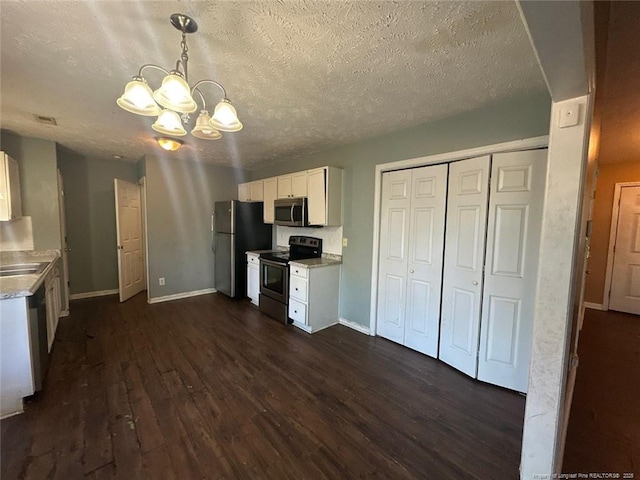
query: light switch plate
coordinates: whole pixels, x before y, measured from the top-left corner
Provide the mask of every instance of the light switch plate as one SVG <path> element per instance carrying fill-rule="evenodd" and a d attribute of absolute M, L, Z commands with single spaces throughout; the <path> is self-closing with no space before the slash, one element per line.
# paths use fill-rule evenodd
<path fill-rule="evenodd" d="M 347 247 L 348 245 L 348 237 L 347 239 L 346 237 L 342 239 L 342 245 L 343 247 Z"/>
<path fill-rule="evenodd" d="M 578 125 L 580 121 L 580 104 L 576 104 L 567 105 L 560 108 L 559 128 L 564 128 Z"/>

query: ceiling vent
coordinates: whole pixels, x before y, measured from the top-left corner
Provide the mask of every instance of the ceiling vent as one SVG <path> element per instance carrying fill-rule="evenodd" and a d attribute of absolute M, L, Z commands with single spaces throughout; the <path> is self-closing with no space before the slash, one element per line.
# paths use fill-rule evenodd
<path fill-rule="evenodd" d="M 55 118 L 53 117 L 44 116 L 36 114 L 34 114 L 34 117 L 37 122 L 48 125 L 57 126 L 57 122 Z"/>

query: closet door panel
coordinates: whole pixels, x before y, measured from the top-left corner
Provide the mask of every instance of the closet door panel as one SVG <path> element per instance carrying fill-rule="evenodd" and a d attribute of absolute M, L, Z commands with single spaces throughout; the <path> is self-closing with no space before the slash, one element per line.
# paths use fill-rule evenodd
<path fill-rule="evenodd" d="M 380 234 L 380 246 L 377 317 L 378 319 L 377 334 L 392 341 L 403 343 L 405 326 L 405 306 L 407 294 L 406 287 L 407 283 L 406 279 L 408 264 L 409 232 L 411 181 L 411 170 L 388 172 L 383 174 Z"/>
<path fill-rule="evenodd" d="M 446 233 L 439 350 L 439 358 L 467 375 L 475 377 L 477 373 L 477 355 L 482 297 L 482 289 L 489 178 L 490 156 L 484 156 L 450 164 L 448 185 L 446 227 Z"/>
<path fill-rule="evenodd" d="M 527 391 L 533 327 L 540 231 L 543 205 L 547 158 L 547 149 L 497 154 L 493 156 L 487 239 L 486 269 L 485 273 L 478 368 L 478 379 L 494 384 L 523 392 Z"/>
<path fill-rule="evenodd" d="M 437 357 L 440 316 L 440 305 L 442 285 L 442 273 L 448 166 L 444 164 L 412 169 L 411 221 L 409 239 L 408 288 L 404 345 L 433 357 Z"/>

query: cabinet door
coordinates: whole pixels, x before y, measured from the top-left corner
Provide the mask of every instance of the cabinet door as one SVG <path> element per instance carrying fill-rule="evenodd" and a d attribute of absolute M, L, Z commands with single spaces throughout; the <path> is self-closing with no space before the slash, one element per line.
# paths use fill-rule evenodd
<path fill-rule="evenodd" d="M 243 183 L 238 185 L 238 200 L 241 201 L 246 202 L 250 200 L 250 184 L 248 183 Z"/>
<path fill-rule="evenodd" d="M 327 199 L 326 190 L 326 180 L 327 168 L 320 168 L 314 170 L 308 171 L 307 179 L 308 215 L 310 225 L 327 225 L 326 210 L 326 203 Z"/>
<path fill-rule="evenodd" d="M 47 337 L 48 351 L 50 351 L 53 343 L 55 332 L 55 294 L 52 280 L 48 282 L 45 293 L 46 313 Z"/>
<path fill-rule="evenodd" d="M 307 171 L 302 171 L 304 172 L 299 172 L 292 174 L 292 193 L 293 197 L 307 197 Z"/>
<path fill-rule="evenodd" d="M 439 359 L 470 376 L 477 377 L 477 358 L 484 259 L 490 156 L 476 158 L 457 162 L 450 164 L 446 224 L 446 246 L 445 253 L 439 352 Z"/>
<path fill-rule="evenodd" d="M 292 197 L 292 175 L 285 175 L 277 177 L 277 198 L 288 198 Z"/>
<path fill-rule="evenodd" d="M 478 379 L 490 383 L 522 392 L 527 392 L 533 329 L 533 321 L 539 252 L 540 231 L 542 216 L 547 158 L 547 149 L 497 154 L 493 156 L 488 226 L 478 369 Z"/>
<path fill-rule="evenodd" d="M 255 202 L 262 202 L 264 197 L 263 192 L 263 181 L 261 180 L 259 181 L 255 181 L 250 183 L 250 201 Z"/>
<path fill-rule="evenodd" d="M 21 198 L 19 178 L 19 167 L 16 161 L 4 153 L 0 153 L 0 158 L 1 162 L 0 169 L 0 221 L 6 221 L 18 218 L 22 216 Z"/>
<path fill-rule="evenodd" d="M 277 196 L 277 178 L 270 178 L 263 181 L 264 203 L 263 207 L 264 223 L 270 224 L 274 224 L 274 202 Z"/>
<path fill-rule="evenodd" d="M 249 264 L 247 268 L 247 287 L 248 297 L 253 301 L 251 302 L 258 306 L 259 290 L 259 267 L 256 265 Z"/>

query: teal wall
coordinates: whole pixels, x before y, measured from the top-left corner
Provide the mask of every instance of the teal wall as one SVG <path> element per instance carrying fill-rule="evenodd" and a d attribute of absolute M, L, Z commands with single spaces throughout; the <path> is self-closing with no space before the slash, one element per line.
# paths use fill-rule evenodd
<path fill-rule="evenodd" d="M 0 149 L 4 151 L 18 162 L 20 170 L 20 183 L 22 202 L 22 215 L 32 217 L 34 245 L 35 250 L 61 249 L 59 209 L 57 179 L 56 148 L 55 142 L 34 138 L 20 136 L 3 130 L 0 135 Z"/>
<path fill-rule="evenodd" d="M 215 201 L 237 199 L 237 184 L 245 181 L 251 176 L 249 172 L 232 168 L 215 166 L 193 161 L 176 160 L 169 154 L 147 155 L 138 171 L 146 172 L 149 291 L 149 298 L 154 298 L 214 288 L 214 261 L 211 246 L 211 216 Z M 165 277 L 165 286 L 159 286 L 159 277 Z"/>
<path fill-rule="evenodd" d="M 369 326 L 373 240 L 374 174 L 376 165 L 380 164 L 538 136 L 548 134 L 551 102 L 547 92 L 525 98 L 494 104 L 488 107 L 360 142 L 300 157 L 283 159 L 275 165 L 252 171 L 253 180 L 326 165 L 344 168 L 343 203 L 343 236 L 349 239 L 348 248 L 344 248 L 341 281 L 340 317 Z"/>
<path fill-rule="evenodd" d="M 137 164 L 114 160 L 105 161 L 83 156 L 58 145 L 58 163 L 63 179 L 65 195 L 65 206 L 68 246 L 71 249 L 68 256 L 70 288 L 70 294 L 118 289 L 118 278 L 114 181 L 116 177 L 136 184 L 138 179 Z"/>

